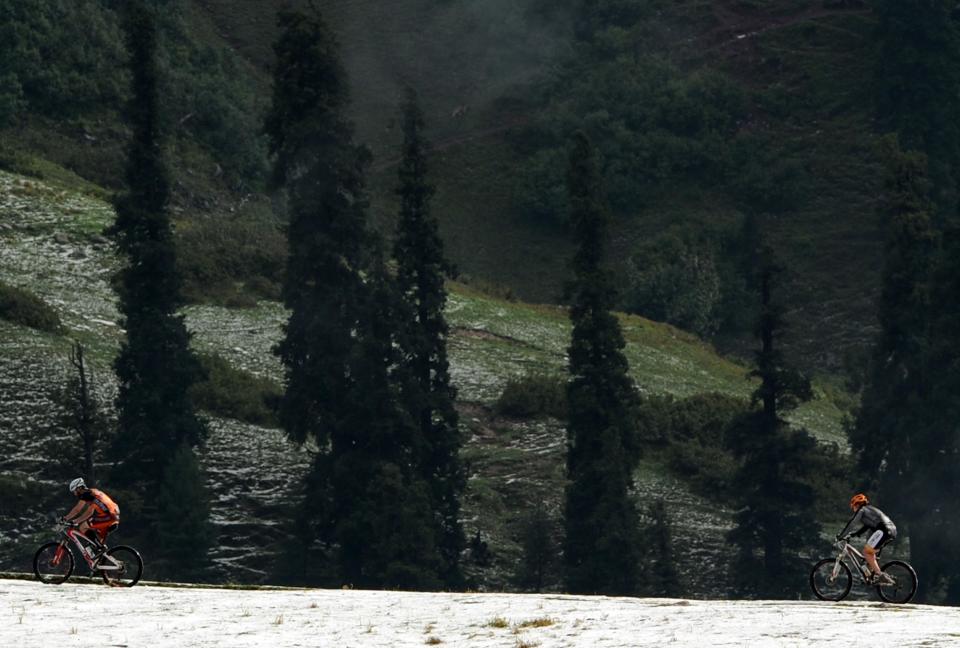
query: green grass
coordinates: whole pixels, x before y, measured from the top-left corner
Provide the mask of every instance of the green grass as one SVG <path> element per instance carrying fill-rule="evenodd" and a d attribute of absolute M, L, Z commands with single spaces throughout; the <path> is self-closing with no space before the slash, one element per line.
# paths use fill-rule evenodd
<path fill-rule="evenodd" d="M 370 179 L 376 223 L 389 231 L 396 205 L 393 191 L 400 134 L 397 119 L 401 80 L 414 84 L 422 94 L 430 138 L 439 146 L 430 161 L 438 191 L 434 205 L 450 257 L 458 266 L 466 283 L 500 286 L 527 301 L 556 301 L 567 278 L 572 246 L 563 229 L 526 223 L 515 205 L 512 185 L 519 160 L 509 130 L 481 134 L 531 116 L 536 75 L 549 69 L 569 46 L 564 27 L 522 23 L 523 2 L 438 3 L 434 0 L 341 3 L 325 0 L 318 3 L 338 34 L 353 87 L 352 119 L 357 123 L 357 139 L 372 146 L 376 158 Z M 756 100 L 743 131 L 763 130 L 797 158 L 812 178 L 804 204 L 789 212 L 761 216 L 792 271 L 791 300 L 796 303 L 794 329 L 786 343 L 809 368 L 837 368 L 843 351 L 864 346 L 872 328 L 879 272 L 880 239 L 873 207 L 877 184 L 877 166 L 872 149 L 870 98 L 872 14 L 841 12 L 775 27 L 718 50 L 704 50 L 712 30 L 763 29 L 763 19 L 786 22 L 797 16 L 825 12 L 820 0 L 687 0 L 661 4 L 644 40 L 685 69 L 717 68 L 731 75 Z M 122 159 L 127 135 L 112 105 L 98 114 L 59 124 L 31 116 L 19 127 L 2 133 L 11 148 L 0 154 L 1 167 L 104 198 L 108 193 L 80 176 L 115 190 L 123 181 Z M 241 66 L 268 101 L 271 51 L 280 0 L 240 5 L 224 0 L 186 2 L 189 30 L 202 43 L 233 48 L 247 64 Z M 637 244 L 668 226 L 684 223 L 691 227 L 737 221 L 737 210 L 701 183 L 687 182 L 668 189 L 650 205 L 616 225 L 612 254 L 615 260 L 627 259 Z M 200 146 L 179 140 L 171 144 L 181 221 L 193 220 L 199 198 L 211 198 L 218 216 L 240 198 L 214 176 L 217 163 Z M 773 93 L 784 98 L 784 114 L 768 113 L 759 97 Z M 452 117 L 459 106 L 470 106 L 465 117 Z"/>
<path fill-rule="evenodd" d="M 563 308 L 508 301 L 481 294 L 457 285 L 451 294 L 448 318 L 450 325 L 456 328 L 451 347 L 451 357 L 462 367 L 454 375 L 464 375 L 461 388 L 466 398 L 488 402 L 498 397 L 508 377 L 534 373 L 557 373 L 565 371 L 565 354 L 570 334 L 570 325 L 567 313 Z M 653 322 L 637 316 L 621 315 L 620 319 L 627 345 L 625 350 L 632 376 L 642 391 L 652 394 L 669 394 L 680 397 L 707 392 L 717 392 L 748 398 L 756 385 L 746 378 L 749 368 L 718 355 L 712 347 L 690 334 L 665 324 Z M 790 418 L 823 440 L 846 444 L 842 424 L 843 412 L 828 394 L 833 392 L 814 385 L 818 398 L 800 407 Z"/>
<path fill-rule="evenodd" d="M 513 301 L 488 295 L 470 286 L 451 282 L 447 316 L 452 329 L 450 344 L 451 369 L 459 394 L 465 444 L 462 454 L 469 478 L 463 504 L 468 538 L 479 529 L 494 555 L 491 568 L 466 567 L 467 574 L 490 587 L 511 587 L 513 567 L 521 553 L 519 540 L 525 512 L 536 502 L 546 502 L 552 510 L 559 510 L 564 484 L 565 429 L 555 418 L 523 420 L 497 416 L 494 406 L 507 379 L 529 375 L 564 376 L 571 324 L 564 308 Z M 5 347 L 0 352 L 0 396 L 10 402 L 21 429 L 50 429 L 48 401 L 54 387 L 68 373 L 70 340 L 76 337 L 87 347 L 87 358 L 108 404 L 114 389 L 111 364 L 121 340 L 114 297 L 108 280 L 115 263 L 111 246 L 90 244 L 86 233 L 111 223 L 113 212 L 107 203 L 42 182 L 0 172 L 0 220 L 14 225 L 2 234 L 5 253 L 0 259 L 0 281 L 17 277 L 60 314 L 67 332 L 58 336 L 0 322 Z M 634 316 L 621 316 L 633 378 L 646 393 L 684 396 L 713 390 L 746 398 L 754 387 L 746 378 L 747 368 L 717 355 L 711 347 L 688 333 Z M 240 310 L 199 304 L 184 309 L 194 348 L 205 355 L 215 355 L 232 368 L 220 382 L 233 392 L 237 383 L 255 398 L 282 382 L 283 370 L 271 349 L 281 335 L 286 313 L 277 302 L 261 301 L 253 308 Z M 230 480 L 235 452 L 240 452 L 260 476 L 284 483 L 297 479 L 284 467 L 275 475 L 270 468 L 302 459 L 277 432 L 214 416 L 208 468 L 218 480 Z M 724 550 L 722 530 L 730 513 L 694 494 L 689 485 L 673 476 L 658 455 L 650 454 L 637 470 L 637 488 L 645 499 L 663 497 L 673 509 L 685 511 L 676 533 L 693 538 L 702 527 L 713 530 L 695 545 L 719 556 Z M 841 412 L 832 402 L 844 399 L 836 381 L 824 382 L 823 392 L 833 395 L 802 407 L 796 414 L 820 439 L 839 439 Z M 36 462 L 43 452 L 42 444 L 0 434 L 0 451 L 14 475 L 27 475 L 46 468 Z M 248 529 L 251 512 L 239 510 L 234 492 L 220 491 L 214 507 L 217 516 L 237 528 Z M 685 578 L 707 592 L 710 586 L 688 564 Z M 256 504 L 262 518 L 273 510 L 265 500 Z M 279 497 L 283 487 L 273 486 L 262 497 Z M 67 233 L 64 244 L 55 242 L 58 233 Z"/>
<path fill-rule="evenodd" d="M 109 192 L 72 171 L 41 157 L 2 146 L 0 146 L 0 169 L 28 177 L 43 180 L 48 184 L 103 200 L 108 200 L 110 196 Z"/>

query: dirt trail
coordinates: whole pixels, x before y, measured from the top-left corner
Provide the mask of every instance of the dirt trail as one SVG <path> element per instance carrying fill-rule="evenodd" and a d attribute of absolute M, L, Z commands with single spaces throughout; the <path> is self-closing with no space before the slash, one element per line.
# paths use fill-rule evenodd
<path fill-rule="evenodd" d="M 737 13 L 722 5 L 716 8 L 715 15 L 721 24 L 710 30 L 700 37 L 701 42 L 707 44 L 702 53 L 715 52 L 744 42 L 771 31 L 785 28 L 802 23 L 842 15 L 862 15 L 872 12 L 869 8 L 855 4 L 847 7 L 812 7 L 795 14 L 787 16 L 753 15 L 745 15 Z"/>
<path fill-rule="evenodd" d="M 515 116 L 505 122 L 495 126 L 479 129 L 438 140 L 432 143 L 430 152 L 434 154 L 458 146 L 477 140 L 493 136 L 528 123 L 529 118 L 522 116 Z M 380 161 L 372 165 L 372 171 L 377 172 L 384 171 L 400 164 L 401 158 L 396 157 Z"/>
<path fill-rule="evenodd" d="M 704 54 L 723 50 L 750 41 L 756 37 L 777 29 L 781 29 L 802 23 L 842 15 L 863 15 L 872 12 L 869 8 L 855 0 L 851 0 L 847 6 L 812 7 L 791 15 L 777 16 L 755 14 L 747 15 L 740 13 L 721 3 L 713 9 L 719 24 L 696 39 L 707 46 L 699 51 Z M 493 136 L 525 124 L 530 120 L 526 117 L 518 116 L 500 125 L 477 130 L 436 141 L 432 147 L 432 152 L 436 153 L 480 139 Z M 371 170 L 378 172 L 397 166 L 401 158 L 391 158 L 374 164 Z"/>

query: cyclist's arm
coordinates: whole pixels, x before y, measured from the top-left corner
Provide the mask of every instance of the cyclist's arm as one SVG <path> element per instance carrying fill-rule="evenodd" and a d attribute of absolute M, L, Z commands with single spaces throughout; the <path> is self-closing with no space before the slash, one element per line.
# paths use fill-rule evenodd
<path fill-rule="evenodd" d="M 854 514 L 845 526 L 843 530 L 836 536 L 839 538 L 847 537 L 849 531 L 859 523 L 861 527 L 857 532 L 851 535 L 857 535 L 862 534 L 866 527 L 862 524 L 863 508 L 862 508 Z"/>
<path fill-rule="evenodd" d="M 93 515 L 94 511 L 93 505 L 86 502 L 80 501 L 65 518 L 66 521 L 78 524 L 86 521 Z"/>
<path fill-rule="evenodd" d="M 73 508 L 65 515 L 63 519 L 68 522 L 74 521 L 72 520 L 79 515 L 85 506 L 88 504 L 80 499 Z"/>

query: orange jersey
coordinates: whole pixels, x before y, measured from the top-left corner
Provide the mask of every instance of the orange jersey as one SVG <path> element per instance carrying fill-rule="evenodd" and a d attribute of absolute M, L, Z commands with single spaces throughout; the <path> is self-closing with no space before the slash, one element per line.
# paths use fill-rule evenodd
<path fill-rule="evenodd" d="M 90 520 L 95 522 L 110 521 L 119 521 L 119 506 L 105 493 L 97 489 L 89 489 L 80 497 L 94 507 L 94 512 Z"/>

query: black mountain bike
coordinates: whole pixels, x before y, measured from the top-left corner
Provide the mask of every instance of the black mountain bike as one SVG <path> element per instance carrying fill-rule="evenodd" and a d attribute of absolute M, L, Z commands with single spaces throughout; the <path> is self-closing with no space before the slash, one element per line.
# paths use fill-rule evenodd
<path fill-rule="evenodd" d="M 70 549 L 70 541 L 72 541 L 92 572 L 100 574 L 107 585 L 131 587 L 139 581 L 143 570 L 143 560 L 136 550 L 128 546 L 121 545 L 110 548 L 100 545 L 80 532 L 75 524 L 59 522 L 55 530 L 62 535 L 58 541 L 46 543 L 37 550 L 33 561 L 34 573 L 42 583 L 57 584 L 65 582 L 74 571 L 74 556 Z"/>
<path fill-rule="evenodd" d="M 888 562 L 881 567 L 881 574 L 874 578 L 863 555 L 845 540 L 838 540 L 836 545 L 839 550 L 838 557 L 824 559 L 815 564 L 810 574 L 810 584 L 816 597 L 821 600 L 832 601 L 841 601 L 850 593 L 853 577 L 848 563 L 852 564 L 865 586 L 874 586 L 883 601 L 900 604 L 908 603 L 915 595 L 918 585 L 918 578 L 913 568 L 907 562 L 896 560 Z"/>

